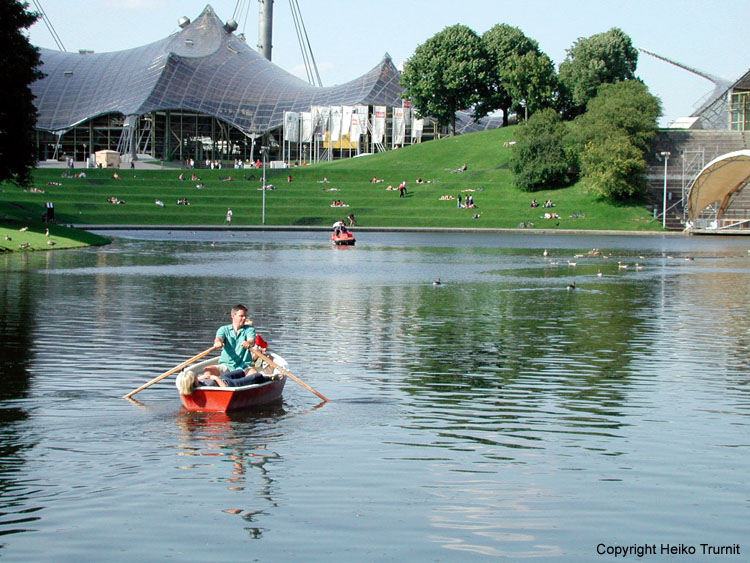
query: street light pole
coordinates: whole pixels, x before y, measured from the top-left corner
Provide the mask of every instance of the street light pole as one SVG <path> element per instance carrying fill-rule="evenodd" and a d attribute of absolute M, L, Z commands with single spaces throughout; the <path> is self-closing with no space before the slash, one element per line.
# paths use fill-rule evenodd
<path fill-rule="evenodd" d="M 662 224 L 663 228 L 666 228 L 666 220 L 667 198 L 667 180 L 668 160 L 671 155 L 670 151 L 664 151 L 659 154 L 664 158 L 664 170 L 663 193 L 663 213 Z"/>
<path fill-rule="evenodd" d="M 266 159 L 268 148 L 267 146 L 261 146 L 261 152 L 263 157 L 262 188 L 262 224 L 265 225 L 265 216 L 266 194 Z"/>

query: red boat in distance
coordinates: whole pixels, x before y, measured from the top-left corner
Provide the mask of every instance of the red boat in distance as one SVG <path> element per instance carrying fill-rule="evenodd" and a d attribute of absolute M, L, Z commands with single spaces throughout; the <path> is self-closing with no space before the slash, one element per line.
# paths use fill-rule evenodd
<path fill-rule="evenodd" d="M 199 386 L 189 395 L 180 394 L 180 399 L 183 407 L 189 411 L 210 412 L 225 412 L 244 409 L 249 409 L 271 403 L 281 398 L 287 377 L 282 373 L 268 366 L 261 371 L 271 379 L 263 383 L 237 387 L 217 387 Z M 180 379 L 188 369 L 198 374 L 202 372 L 204 367 L 218 363 L 218 356 L 192 365 L 178 375 L 175 382 L 178 389 L 180 389 Z M 287 363 L 281 356 L 270 354 L 272 360 L 281 367 L 286 368 Z"/>
<path fill-rule="evenodd" d="M 348 230 L 344 228 L 338 231 L 339 232 L 334 231 L 331 235 L 331 243 L 338 246 L 353 246 L 355 243 L 355 238 L 353 234 Z"/>

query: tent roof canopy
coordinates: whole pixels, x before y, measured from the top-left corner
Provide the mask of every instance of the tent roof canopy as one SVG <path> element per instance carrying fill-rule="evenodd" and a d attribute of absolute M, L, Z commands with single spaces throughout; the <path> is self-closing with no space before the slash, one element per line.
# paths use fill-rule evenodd
<path fill-rule="evenodd" d="M 213 116 L 247 133 L 260 133 L 282 126 L 284 111 L 309 111 L 312 105 L 339 105 L 374 104 L 400 107 L 402 103 L 399 74 L 388 54 L 368 73 L 345 84 L 329 87 L 317 87 L 304 82 L 266 59 L 227 29 L 209 4 L 196 20 L 172 35 L 159 41 L 129 50 L 105 53 L 68 53 L 40 48 L 44 78 L 31 84 L 38 115 L 36 128 L 40 130 L 62 132 L 97 116 L 118 112 L 126 116 L 166 110 L 185 110 Z"/>
<path fill-rule="evenodd" d="M 689 190 L 688 197 L 688 211 L 690 220 L 694 220 L 709 205 L 719 202 L 719 208 L 717 214 L 717 219 L 723 215 L 733 196 L 744 188 L 750 180 L 750 150 L 741 150 L 722 155 L 709 162 L 696 177 Z"/>

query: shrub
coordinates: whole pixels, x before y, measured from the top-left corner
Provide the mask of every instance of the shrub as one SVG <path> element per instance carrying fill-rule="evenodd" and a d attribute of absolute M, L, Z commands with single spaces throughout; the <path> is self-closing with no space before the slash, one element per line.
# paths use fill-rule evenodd
<path fill-rule="evenodd" d="M 569 159 L 564 148 L 566 129 L 559 115 L 553 109 L 547 108 L 532 115 L 530 119 L 518 128 L 516 144 L 513 148 L 510 167 L 514 175 L 514 182 L 516 186 L 525 191 L 533 191 L 565 186 L 568 182 Z"/>

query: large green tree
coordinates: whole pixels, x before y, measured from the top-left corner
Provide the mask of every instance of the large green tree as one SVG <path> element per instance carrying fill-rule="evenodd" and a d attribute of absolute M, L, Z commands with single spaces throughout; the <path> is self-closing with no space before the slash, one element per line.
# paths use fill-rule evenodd
<path fill-rule="evenodd" d="M 0 181 L 10 180 L 23 185 L 28 184 L 31 171 L 36 163 L 34 131 L 37 115 L 30 84 L 43 76 L 38 69 L 40 58 L 38 49 L 32 46 L 23 31 L 32 25 L 37 19 L 37 15 L 28 11 L 28 4 L 12 0 L 0 0 L 0 52 L 4 53 L 3 68 L 4 83 L 0 91 Z"/>
<path fill-rule="evenodd" d="M 404 97 L 412 102 L 420 116 L 432 116 L 442 125 L 449 125 L 455 134 L 455 115 L 456 111 L 472 107 L 480 98 L 479 92 L 487 81 L 487 60 L 480 37 L 467 26 L 458 24 L 446 28 L 418 46 L 411 58 L 406 61 L 401 78 L 401 83 L 405 90 Z"/>
<path fill-rule="evenodd" d="M 630 37 L 618 28 L 613 28 L 606 32 L 593 35 L 587 38 L 578 38 L 567 52 L 566 58 L 560 65 L 559 74 L 562 88 L 567 100 L 566 110 L 572 116 L 581 114 L 585 109 L 587 102 L 595 96 L 598 88 L 602 84 L 634 79 L 638 56 L 638 51 L 632 44 Z"/>
<path fill-rule="evenodd" d="M 523 112 L 525 118 L 531 113 L 555 103 L 557 98 L 558 82 L 553 63 L 549 57 L 540 50 L 537 42 L 527 36 L 518 28 L 505 24 L 497 24 L 483 34 L 482 40 L 489 62 L 489 74 L 483 97 L 477 107 L 479 113 L 484 114 L 497 109 L 503 110 L 504 125 L 508 124 L 509 111 Z"/>
<path fill-rule="evenodd" d="M 599 143 L 616 132 L 623 132 L 637 148 L 645 153 L 649 148 L 658 128 L 657 120 L 661 113 L 661 105 L 659 99 L 650 93 L 646 85 L 640 79 L 612 84 L 605 84 L 600 87 L 596 96 L 588 102 L 586 113 L 577 117 L 571 124 L 568 139 L 574 152 L 581 153 L 589 143 Z"/>
<path fill-rule="evenodd" d="M 526 121 L 519 126 L 516 135 L 516 141 L 509 166 L 513 173 L 515 186 L 527 191 L 561 187 L 568 183 L 569 160 L 565 150 L 565 142 L 566 128 L 559 114 L 553 108 L 546 108 L 535 113 Z"/>
<path fill-rule="evenodd" d="M 523 55 L 515 55 L 509 59 L 505 75 L 505 86 L 512 99 L 512 109 L 519 114 L 523 113 L 524 119 L 528 119 L 529 115 L 541 109 L 555 107 L 558 96 L 558 82 L 553 63 L 549 57 L 543 53 L 529 52 Z"/>
<path fill-rule="evenodd" d="M 612 201 L 626 201 L 640 198 L 644 193 L 647 185 L 645 176 L 646 164 L 642 153 L 624 133 L 617 132 L 597 143 L 590 143 L 582 153 L 580 157 L 580 171 L 583 184 L 588 192 Z"/>
<path fill-rule="evenodd" d="M 649 150 L 658 127 L 657 120 L 661 112 L 660 100 L 649 92 L 645 84 L 638 80 L 600 85 L 597 96 L 589 101 L 586 113 L 576 118 L 570 125 L 566 141 L 567 153 L 578 155 L 581 176 L 588 190 L 612 201 L 633 199 L 642 196 L 646 188 L 645 174 L 646 166 L 645 155 Z"/>

